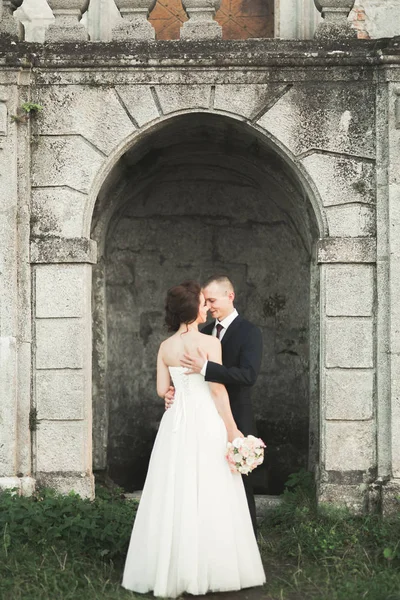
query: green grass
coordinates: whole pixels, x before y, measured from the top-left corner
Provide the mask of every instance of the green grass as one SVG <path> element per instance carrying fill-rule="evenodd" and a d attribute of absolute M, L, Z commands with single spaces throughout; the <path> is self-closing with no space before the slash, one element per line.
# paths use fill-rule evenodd
<path fill-rule="evenodd" d="M 120 490 L 110 493 L 99 488 L 95 502 L 84 500 L 73 494 L 65 497 L 58 496 L 49 490 L 43 490 L 32 498 L 22 498 L 6 493 L 0 495 L 0 600 L 61 600 L 78 599 L 87 600 L 107 598 L 114 599 L 134 598 L 134 595 L 122 589 L 120 585 L 123 563 L 137 506 L 136 502 L 124 500 Z"/>
<path fill-rule="evenodd" d="M 261 546 L 267 573 L 272 571 L 273 576 L 267 588 L 273 598 L 295 599 L 300 598 L 313 598 L 320 600 L 400 600 L 400 567 L 398 557 L 390 560 L 385 557 L 385 551 L 393 552 L 399 542 L 400 536 L 399 521 L 382 521 L 378 518 L 355 518 L 348 515 L 335 515 L 331 513 L 312 518 L 304 515 L 289 518 L 279 523 L 273 523 L 276 516 L 262 530 Z"/>
<path fill-rule="evenodd" d="M 65 551 L 58 552 L 54 546 L 47 551 L 43 550 L 39 553 L 30 546 L 21 545 L 15 548 L 6 560 L 1 556 L 0 575 L 1 579 L 0 588 L 0 599 L 5 600 L 90 600 L 99 598 L 120 599 L 132 599 L 133 595 L 122 589 L 120 585 L 121 565 L 106 561 L 96 561 L 84 555 L 80 557 L 68 555 Z"/>
<path fill-rule="evenodd" d="M 268 586 L 272 598 L 282 599 L 348 600 L 400 600 L 400 512 L 389 519 L 384 519 L 377 515 L 355 516 L 347 511 L 325 507 L 317 507 L 311 476 L 305 472 L 292 476 L 290 489 L 286 492 L 283 505 L 263 523 L 261 530 L 261 547 L 268 575 L 268 564 L 276 575 Z"/>
<path fill-rule="evenodd" d="M 45 490 L 30 499 L 4 493 L 0 495 L 0 600 L 57 600 L 132 599 L 139 597 L 122 589 L 120 584 L 125 555 L 137 506 L 135 502 L 124 500 L 120 490 L 110 493 L 100 487 L 95 502 L 84 500 L 75 495 L 61 497 Z M 264 590 L 245 591 L 237 598 L 261 600 L 400 600 L 400 514 L 390 519 L 383 519 L 378 516 L 356 517 L 344 511 L 316 507 L 310 477 L 304 473 L 292 477 L 282 507 L 265 519 L 261 527 L 260 545 L 266 569 L 267 583 Z"/>

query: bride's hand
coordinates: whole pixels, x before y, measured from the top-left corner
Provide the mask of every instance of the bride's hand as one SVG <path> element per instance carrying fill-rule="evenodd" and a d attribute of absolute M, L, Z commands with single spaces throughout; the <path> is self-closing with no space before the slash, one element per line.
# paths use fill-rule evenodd
<path fill-rule="evenodd" d="M 236 428 L 230 431 L 228 431 L 228 441 L 231 442 L 235 439 L 238 438 L 243 438 L 245 437 L 241 431 Z"/>
<path fill-rule="evenodd" d="M 164 397 L 165 405 L 165 410 L 167 410 L 172 407 L 173 403 L 174 403 L 175 389 L 173 386 L 170 386 L 167 392 Z"/>

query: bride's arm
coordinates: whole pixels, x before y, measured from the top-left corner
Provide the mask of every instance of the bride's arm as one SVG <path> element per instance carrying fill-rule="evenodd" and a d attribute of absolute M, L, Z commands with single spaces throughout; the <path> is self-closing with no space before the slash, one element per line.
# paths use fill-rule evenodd
<path fill-rule="evenodd" d="M 215 405 L 225 425 L 228 436 L 228 441 L 232 441 L 238 437 L 243 437 L 243 435 L 238 429 L 232 413 L 228 394 L 224 385 L 222 384 L 212 382 L 208 382 Z M 222 354 L 220 342 L 215 338 L 211 338 L 208 354 L 208 359 L 218 364 L 222 364 Z"/>
<path fill-rule="evenodd" d="M 157 360 L 157 393 L 160 397 L 164 398 L 170 387 L 171 383 L 170 374 L 167 366 L 164 361 L 163 356 L 163 344 L 161 344 L 159 350 Z"/>

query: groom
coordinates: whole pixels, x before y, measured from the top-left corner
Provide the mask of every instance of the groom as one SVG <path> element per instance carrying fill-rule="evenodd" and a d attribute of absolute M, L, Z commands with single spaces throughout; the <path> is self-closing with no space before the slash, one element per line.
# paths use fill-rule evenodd
<path fill-rule="evenodd" d="M 204 375 L 206 381 L 221 383 L 225 385 L 229 396 L 232 412 L 238 429 L 246 436 L 250 434 L 257 436 L 250 395 L 251 388 L 255 383 L 260 369 L 262 356 L 262 335 L 260 329 L 240 316 L 234 306 L 235 292 L 231 281 L 225 276 L 208 278 L 204 286 L 203 291 L 207 305 L 215 321 L 204 327 L 202 333 L 216 336 L 221 340 L 222 350 L 222 365 L 207 360 L 206 356 L 201 353 L 197 356 L 185 355 L 180 364 L 189 369 L 189 374 L 200 373 Z M 243 480 L 253 526 L 256 534 L 256 513 L 254 496 L 251 481 L 247 476 L 243 476 Z M 173 388 L 166 396 L 166 407 L 172 404 Z"/>

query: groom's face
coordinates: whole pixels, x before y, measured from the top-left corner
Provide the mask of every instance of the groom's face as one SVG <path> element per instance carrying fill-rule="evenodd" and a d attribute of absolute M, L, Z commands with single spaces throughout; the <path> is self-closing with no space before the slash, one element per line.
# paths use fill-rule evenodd
<path fill-rule="evenodd" d="M 228 316 L 233 310 L 234 293 L 226 288 L 225 286 L 216 282 L 211 282 L 203 291 L 206 303 L 212 317 L 215 319 L 221 320 Z"/>

